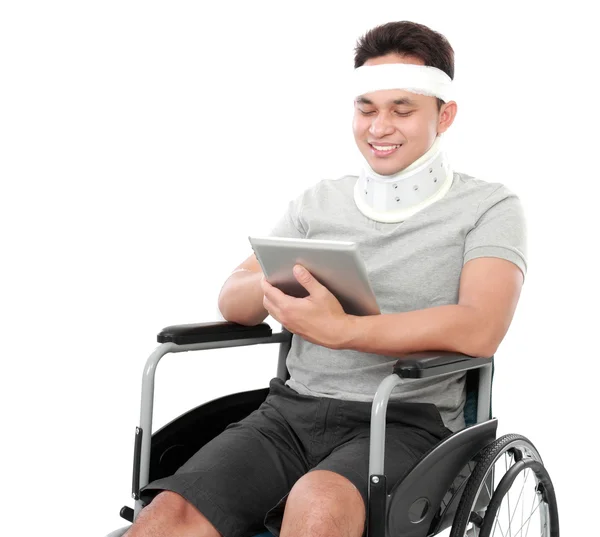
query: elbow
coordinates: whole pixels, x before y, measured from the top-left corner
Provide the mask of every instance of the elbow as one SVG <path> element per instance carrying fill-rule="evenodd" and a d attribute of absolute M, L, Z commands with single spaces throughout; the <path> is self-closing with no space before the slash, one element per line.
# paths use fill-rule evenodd
<path fill-rule="evenodd" d="M 489 358 L 495 355 L 495 354 L 497 350 L 498 346 L 494 344 L 488 342 L 488 345 L 484 346 L 482 346 L 480 351 L 477 356 L 481 358 Z"/>
<path fill-rule="evenodd" d="M 265 310 L 257 315 L 242 311 L 235 307 L 233 311 L 230 311 L 219 302 L 218 306 L 222 317 L 227 321 L 246 326 L 255 326 L 263 322 L 268 315 L 268 311 Z"/>
<path fill-rule="evenodd" d="M 488 358 L 494 355 L 496 351 L 496 346 L 489 344 L 472 344 L 467 348 L 460 351 L 462 353 L 475 358 Z"/>
<path fill-rule="evenodd" d="M 499 334 L 497 330 L 494 330 L 492 326 L 479 312 L 475 312 L 468 323 L 468 336 L 464 339 L 468 342 L 466 351 L 462 351 L 466 354 L 475 357 L 488 358 L 494 355 L 498 348 L 504 336 Z"/>
<path fill-rule="evenodd" d="M 228 314 L 224 306 L 224 305 L 219 297 L 217 305 L 218 312 L 219 312 L 222 318 L 228 321 Z"/>
<path fill-rule="evenodd" d="M 488 358 L 493 356 L 496 352 L 501 342 L 502 338 L 497 337 L 497 334 L 491 334 L 482 329 L 482 336 L 479 340 L 477 347 L 475 349 L 477 357 Z"/>
<path fill-rule="evenodd" d="M 230 322 L 234 322 L 238 324 L 245 324 L 239 322 L 235 314 L 232 314 L 226 306 L 225 303 L 220 300 L 218 302 L 218 309 L 220 313 L 224 320 Z"/>

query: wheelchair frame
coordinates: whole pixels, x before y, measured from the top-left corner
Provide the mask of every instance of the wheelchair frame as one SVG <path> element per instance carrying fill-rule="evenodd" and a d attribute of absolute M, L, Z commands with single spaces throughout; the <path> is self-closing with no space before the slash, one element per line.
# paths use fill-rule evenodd
<path fill-rule="evenodd" d="M 470 462 L 496 438 L 497 420 L 491 417 L 493 357 L 474 357 L 463 354 L 443 351 L 429 351 L 402 355 L 393 366 L 393 370 L 380 384 L 374 397 L 371 415 L 367 524 L 369 537 L 385 537 L 387 522 L 391 533 L 411 537 L 423 537 L 434 535 L 452 525 L 454 514 L 470 472 L 464 473 Z M 475 375 L 478 386 L 476 401 L 476 422 L 448 437 L 436 445 L 418 461 L 401 482 L 388 494 L 384 469 L 384 454 L 387 404 L 393 388 L 405 378 L 422 378 L 464 371 Z M 160 344 L 148 358 L 143 371 L 140 418 L 140 426 L 136 427 L 132 487 L 132 496 L 135 500 L 134 510 L 128 507 L 121 508 L 121 516 L 131 522 L 135 520 L 144 506 L 138 492 L 149 483 L 155 372 L 159 361 L 165 354 L 269 343 L 280 343 L 277 371 L 277 376 L 285 381 L 289 378 L 286 362 L 293 335 L 283 327 L 281 332 L 273 333 L 270 325 L 264 322 L 254 326 L 248 326 L 226 321 L 170 326 L 160 332 L 157 339 Z"/>

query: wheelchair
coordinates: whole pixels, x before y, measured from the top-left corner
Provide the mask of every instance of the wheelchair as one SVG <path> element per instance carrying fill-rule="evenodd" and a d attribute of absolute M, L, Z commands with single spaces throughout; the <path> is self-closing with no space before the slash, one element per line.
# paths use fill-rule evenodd
<path fill-rule="evenodd" d="M 553 484 L 536 448 L 525 436 L 511 433 L 496 439 L 497 419 L 492 417 L 491 403 L 494 357 L 478 357 L 443 351 L 429 351 L 402 355 L 390 369 L 390 374 L 382 380 L 374 396 L 371 414 L 367 519 L 367 537 L 429 537 L 451 528 L 450 537 L 524 536 L 528 534 L 549 537 L 559 537 L 557 504 Z M 140 424 L 135 431 L 132 489 L 134 509 L 125 505 L 120 511 L 120 516 L 132 523 L 144 507 L 139 497 L 139 490 L 151 481 L 172 474 L 205 444 L 218 435 L 231 423 L 241 420 L 259 407 L 268 395 L 269 387 L 224 396 L 193 408 L 152 434 L 152 420 L 155 370 L 160 358 L 171 353 L 270 343 L 280 343 L 277 376 L 285 381 L 290 377 L 285 362 L 294 335 L 284 328 L 275 334 L 266 322 L 253 326 L 219 321 L 166 327 L 157 335 L 159 345 L 147 360 L 143 373 Z M 466 379 L 465 428 L 442 440 L 421 457 L 391 491 L 387 492 L 384 459 L 387 403 L 392 389 L 405 378 L 423 378 L 465 371 Z M 109 533 L 108 537 L 120 537 L 129 529 L 129 525 Z M 273 537 L 266 527 L 257 537 Z"/>

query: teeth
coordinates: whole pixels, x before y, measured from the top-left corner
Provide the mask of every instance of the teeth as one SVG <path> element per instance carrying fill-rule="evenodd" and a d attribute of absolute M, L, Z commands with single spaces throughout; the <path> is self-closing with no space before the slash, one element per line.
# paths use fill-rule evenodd
<path fill-rule="evenodd" d="M 381 146 L 371 145 L 376 149 L 382 151 L 387 151 L 400 147 L 400 145 L 390 146 Z"/>

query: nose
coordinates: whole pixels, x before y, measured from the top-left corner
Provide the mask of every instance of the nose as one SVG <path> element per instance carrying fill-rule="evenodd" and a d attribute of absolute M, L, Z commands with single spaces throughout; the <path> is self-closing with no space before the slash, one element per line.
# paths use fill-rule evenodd
<path fill-rule="evenodd" d="M 387 114 L 383 113 L 378 113 L 372 121 L 370 126 L 369 131 L 373 137 L 379 139 L 386 135 L 390 134 L 394 130 L 393 123 L 387 118 Z"/>

